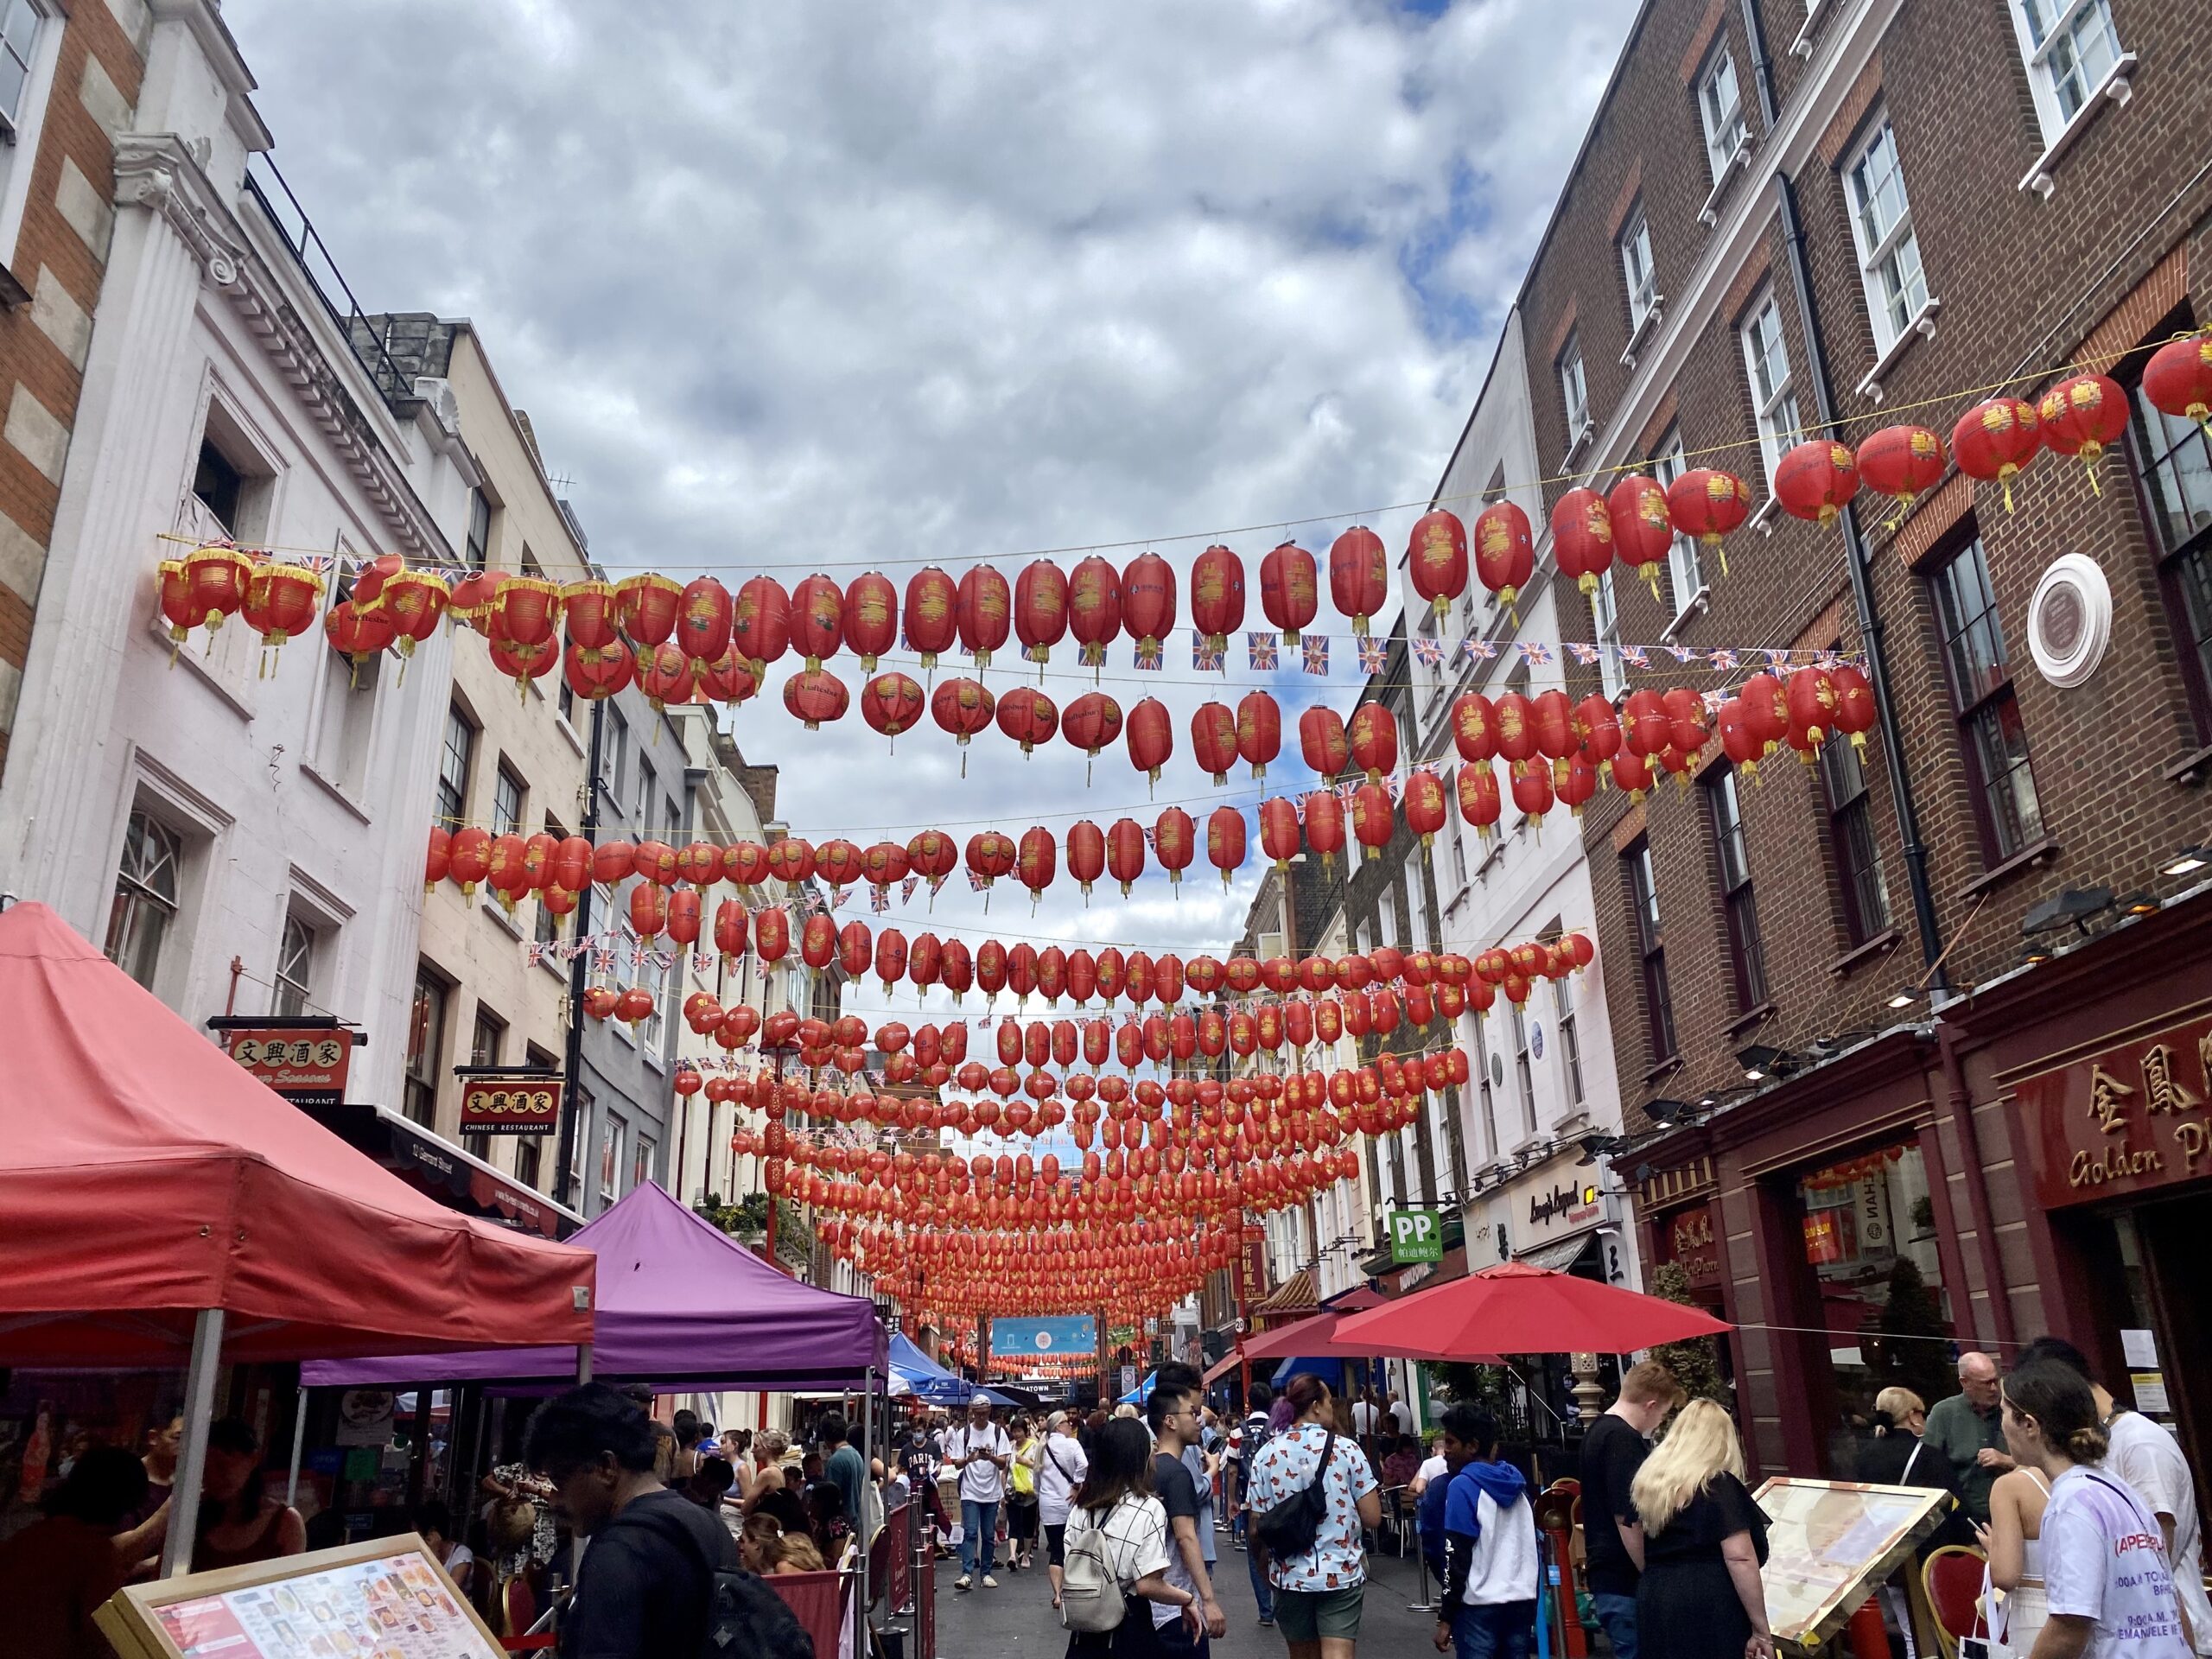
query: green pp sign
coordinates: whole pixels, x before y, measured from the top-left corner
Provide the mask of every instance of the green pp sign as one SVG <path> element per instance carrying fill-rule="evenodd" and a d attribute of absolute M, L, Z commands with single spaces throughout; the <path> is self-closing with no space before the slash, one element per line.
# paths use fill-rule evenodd
<path fill-rule="evenodd" d="M 1393 1211 L 1388 1213 L 1393 1263 L 1440 1262 L 1443 1254 L 1442 1230 L 1437 1213 L 1426 1211 Z"/>

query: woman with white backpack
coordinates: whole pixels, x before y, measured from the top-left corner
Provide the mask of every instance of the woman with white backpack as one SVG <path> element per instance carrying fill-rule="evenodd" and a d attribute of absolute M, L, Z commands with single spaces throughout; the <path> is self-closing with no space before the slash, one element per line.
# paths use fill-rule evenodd
<path fill-rule="evenodd" d="M 1054 1412 L 1048 1421 L 1046 1433 L 1033 1447 L 1039 1514 L 1047 1547 L 1047 1573 L 1052 1587 L 1052 1606 L 1060 1607 L 1064 1573 L 1065 1534 L 1073 1492 L 1087 1475 L 1089 1460 L 1077 1433 L 1077 1420 L 1066 1412 Z"/>
<path fill-rule="evenodd" d="M 1142 1423 L 1117 1418 L 1096 1436 L 1086 1476 L 1072 1495 L 1065 1530 L 1060 1602 L 1064 1624 L 1070 1632 L 1069 1659 L 1153 1659 L 1164 1653 L 1149 1607 L 1133 1604 L 1154 1603 L 1178 1607 L 1194 1642 L 1205 1627 L 1193 1595 L 1168 1583 L 1169 1536 L 1166 1509 L 1152 1493 L 1152 1444 Z"/>

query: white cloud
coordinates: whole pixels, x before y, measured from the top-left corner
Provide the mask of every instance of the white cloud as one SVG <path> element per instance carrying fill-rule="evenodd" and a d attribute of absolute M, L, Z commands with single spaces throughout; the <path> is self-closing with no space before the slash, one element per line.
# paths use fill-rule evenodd
<path fill-rule="evenodd" d="M 346 9 L 234 0 L 226 9 L 279 140 L 276 159 L 356 289 L 376 308 L 431 309 L 474 322 L 573 496 L 601 560 L 683 572 L 763 565 L 791 581 L 813 565 L 994 560 L 1011 579 L 1023 549 L 1195 531 L 1160 545 L 1179 564 L 1195 554 L 1209 528 L 1338 513 L 1423 496 L 1440 472 L 1632 10 L 1631 1 L 1487 0 L 1429 19 L 1363 0 L 1042 7 L 1018 0 L 727 7 L 659 0 L 369 0 Z M 948 740 L 931 726 L 900 741 L 894 765 L 857 715 L 817 736 L 781 710 L 779 680 L 736 725 L 749 756 L 782 765 L 783 806 L 794 828 L 867 842 L 881 827 L 989 820 L 1013 832 L 1131 807 L 1144 823 L 1177 796 L 1209 792 L 1188 753 L 1188 713 L 1204 696 L 1172 658 L 1162 682 L 1110 686 L 1125 705 L 1155 690 L 1177 718 L 1177 755 L 1156 805 L 1117 749 L 1101 755 L 1086 792 L 1081 756 L 1062 744 L 1027 760 L 994 732 L 975 741 L 964 781 Z M 1236 937 L 1259 868 L 1253 854 L 1228 898 L 1201 854 L 1178 899 L 1152 881 L 1125 904 L 1109 883 L 1084 908 L 1065 876 L 1035 924 L 1019 887 L 1003 883 L 987 922 L 957 874 L 936 905 L 892 919 L 1220 950 Z M 1297 712 L 1321 685 L 1287 675 L 1279 684 L 1294 760 Z M 1256 567 L 1274 535 L 1238 537 L 1257 607 Z M 1327 696 L 1347 704 L 1356 684 L 1344 642 Z M 1342 524 L 1307 526 L 1300 538 L 1318 552 Z M 1050 678 L 1062 707 L 1087 687 Z"/>

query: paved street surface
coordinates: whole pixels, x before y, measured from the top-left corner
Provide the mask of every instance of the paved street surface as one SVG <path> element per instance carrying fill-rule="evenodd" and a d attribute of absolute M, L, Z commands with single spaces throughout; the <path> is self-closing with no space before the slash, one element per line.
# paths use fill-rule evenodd
<path fill-rule="evenodd" d="M 941 1659 L 1055 1659 L 1065 1651 L 1066 1637 L 1053 1608 L 1041 1563 L 1035 1572 L 1009 1573 L 1001 1563 L 998 1589 L 959 1592 L 951 1588 L 959 1569 L 955 1560 L 938 1564 L 938 1652 Z M 1371 1557 L 1359 1653 L 1395 1659 L 1433 1655 L 1433 1615 L 1408 1611 L 1419 1589 L 1414 1562 L 1385 1555 Z M 1229 1619 L 1229 1635 L 1213 1644 L 1216 1653 L 1253 1659 L 1281 1659 L 1287 1650 L 1278 1629 L 1260 1629 L 1244 1554 L 1234 1550 L 1224 1533 L 1214 1578 Z"/>

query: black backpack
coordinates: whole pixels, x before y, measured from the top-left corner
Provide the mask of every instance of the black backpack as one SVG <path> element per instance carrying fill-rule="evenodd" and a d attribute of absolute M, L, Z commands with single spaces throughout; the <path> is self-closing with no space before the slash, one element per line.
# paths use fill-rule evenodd
<path fill-rule="evenodd" d="M 733 1564 L 735 1543 L 731 1540 L 719 1559 L 709 1558 L 698 1536 L 676 1514 L 654 1506 L 635 1515 L 664 1538 L 681 1541 L 681 1546 L 710 1573 L 710 1598 L 705 1634 L 696 1659 L 816 1659 L 813 1642 L 786 1603 L 756 1576 Z M 728 1537 L 718 1519 L 715 1529 Z"/>
<path fill-rule="evenodd" d="M 1328 1430 L 1313 1475 L 1306 1486 L 1252 1519 L 1251 1525 L 1274 1559 L 1285 1560 L 1313 1552 L 1326 1507 L 1325 1478 L 1333 1446 L 1333 1429 Z"/>

